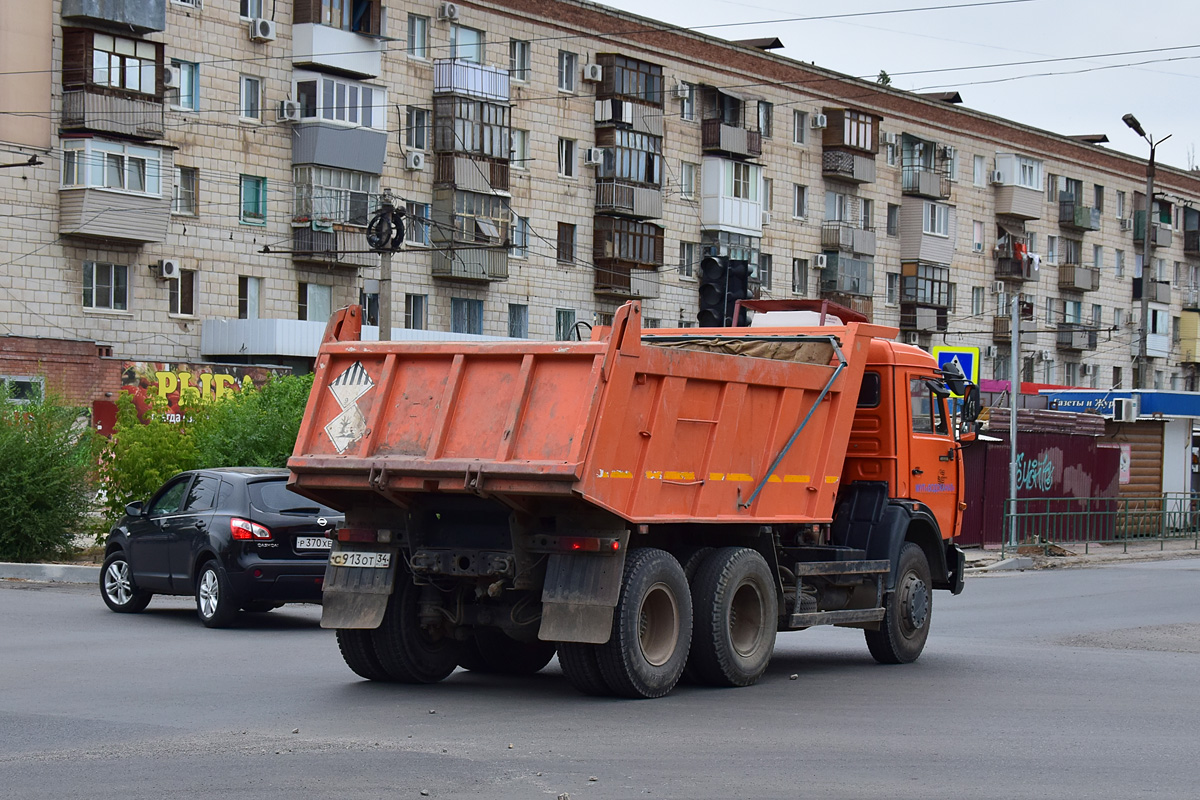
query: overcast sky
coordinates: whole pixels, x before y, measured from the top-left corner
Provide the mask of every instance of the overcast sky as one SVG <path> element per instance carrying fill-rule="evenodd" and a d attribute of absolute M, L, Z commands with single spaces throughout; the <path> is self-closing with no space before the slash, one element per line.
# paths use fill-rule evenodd
<path fill-rule="evenodd" d="M 1156 140 L 1171 133 L 1173 137 L 1158 148 L 1157 161 L 1181 168 L 1200 165 L 1200 0 L 1007 0 L 1006 4 L 802 21 L 769 22 L 775 20 L 968 4 L 987 0 L 684 0 L 604 0 L 606 5 L 729 40 L 777 36 L 786 47 L 775 52 L 860 78 L 888 71 L 896 88 L 918 91 L 959 90 L 967 107 L 1066 135 L 1104 133 L 1111 141 L 1108 147 L 1146 158 L 1150 147 L 1120 121 L 1124 113 L 1133 113 Z M 915 75 L 907 72 L 1065 57 L 1070 61 Z M 709 27 L 744 22 L 736 27 Z"/>

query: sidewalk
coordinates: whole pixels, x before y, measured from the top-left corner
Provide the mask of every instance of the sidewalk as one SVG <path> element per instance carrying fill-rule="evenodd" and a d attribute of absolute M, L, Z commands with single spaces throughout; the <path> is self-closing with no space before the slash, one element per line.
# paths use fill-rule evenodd
<path fill-rule="evenodd" d="M 1016 570 L 1078 568 L 1118 563 L 1153 561 L 1186 558 L 1200 558 L 1200 550 L 1196 546 L 1196 538 L 1182 540 L 1154 541 L 1107 544 L 1091 543 L 1085 549 L 1083 544 L 1064 547 L 1053 545 L 1049 547 L 1049 555 L 1043 547 L 1021 547 L 1018 552 L 1006 548 L 1003 560 L 999 549 L 986 549 L 975 547 L 966 549 L 967 568 L 966 573 L 970 576 Z"/>

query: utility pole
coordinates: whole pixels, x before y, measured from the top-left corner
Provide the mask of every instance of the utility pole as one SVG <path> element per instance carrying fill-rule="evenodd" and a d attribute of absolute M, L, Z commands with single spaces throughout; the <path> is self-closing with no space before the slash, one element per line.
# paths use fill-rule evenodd
<path fill-rule="evenodd" d="M 1007 520 L 1009 527 L 1009 545 L 1015 548 L 1017 544 L 1017 536 L 1015 520 L 1018 485 L 1017 415 L 1020 392 L 1020 293 L 1014 293 L 1010 300 L 1010 311 L 1012 344 L 1010 350 L 1010 403 L 1009 442 L 1010 454 L 1009 499 Z"/>
<path fill-rule="evenodd" d="M 378 305 L 379 309 L 379 341 L 390 341 L 392 330 L 392 255 L 402 244 L 405 234 L 403 209 L 398 212 L 391 194 L 386 192 L 381 195 L 379 208 L 367 227 L 367 240 L 370 247 L 381 254 L 381 267 L 379 297 Z"/>

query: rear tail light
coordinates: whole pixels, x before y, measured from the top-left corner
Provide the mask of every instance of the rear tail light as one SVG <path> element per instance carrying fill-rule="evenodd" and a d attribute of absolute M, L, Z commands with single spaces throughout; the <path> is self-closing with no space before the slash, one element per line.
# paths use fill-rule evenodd
<path fill-rule="evenodd" d="M 532 541 L 530 550 L 534 552 L 585 552 L 613 554 L 621 550 L 620 539 L 613 537 L 583 537 L 565 536 L 561 537 L 545 536 L 536 536 Z"/>
<path fill-rule="evenodd" d="M 336 534 L 337 541 L 345 542 L 375 543 L 379 541 L 378 533 L 375 529 L 355 528 L 338 528 Z"/>
<path fill-rule="evenodd" d="M 232 538 L 236 540 L 256 540 L 260 541 L 272 539 L 272 534 L 270 530 L 264 526 L 247 520 L 235 517 L 230 519 L 230 526 Z"/>

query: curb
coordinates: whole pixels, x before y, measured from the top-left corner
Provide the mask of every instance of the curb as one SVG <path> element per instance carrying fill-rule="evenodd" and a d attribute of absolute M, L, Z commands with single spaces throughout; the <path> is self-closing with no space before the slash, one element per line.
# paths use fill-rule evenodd
<path fill-rule="evenodd" d="M 89 584 L 98 582 L 101 568 L 97 566 L 0 562 L 0 579 L 10 579 L 49 582 Z"/>

